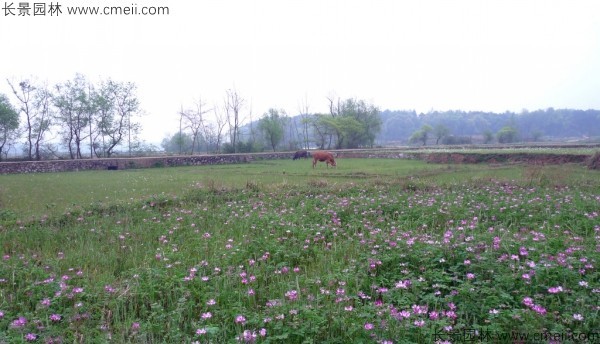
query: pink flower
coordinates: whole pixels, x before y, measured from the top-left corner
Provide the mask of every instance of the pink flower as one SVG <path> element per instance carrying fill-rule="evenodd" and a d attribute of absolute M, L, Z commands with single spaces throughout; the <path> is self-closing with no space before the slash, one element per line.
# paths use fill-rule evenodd
<path fill-rule="evenodd" d="M 522 302 L 524 302 L 522 303 L 528 307 L 532 307 L 533 305 L 533 299 L 529 297 L 525 297 Z"/>
<path fill-rule="evenodd" d="M 24 327 L 27 323 L 28 322 L 26 318 L 24 317 L 19 317 L 19 318 L 15 320 L 11 323 L 11 327 L 15 328 L 19 328 Z"/>
<path fill-rule="evenodd" d="M 534 305 L 532 308 L 534 311 L 541 315 L 545 315 L 547 311 L 546 310 L 543 306 L 539 305 Z"/>
<path fill-rule="evenodd" d="M 584 319 L 584 317 L 580 314 L 573 314 L 573 319 L 579 321 L 583 321 Z"/>
<path fill-rule="evenodd" d="M 38 335 L 31 333 L 29 333 L 25 335 L 25 340 L 29 342 L 33 342 L 33 341 L 37 340 Z"/>
<path fill-rule="evenodd" d="M 237 317 L 236 315 L 235 321 L 236 323 L 244 325 L 246 321 L 246 318 L 242 315 L 238 315 Z"/>
<path fill-rule="evenodd" d="M 205 312 L 207 313 L 203 313 L 201 316 L 202 319 L 207 320 L 205 319 L 210 319 L 212 316 L 211 312 Z"/>
<path fill-rule="evenodd" d="M 203 335 L 207 333 L 206 329 L 205 328 L 201 328 L 196 330 L 196 335 Z"/>
<path fill-rule="evenodd" d="M 295 290 L 290 290 L 285 293 L 285 295 L 289 300 L 293 301 L 297 300 L 298 296 L 297 291 Z"/>
<path fill-rule="evenodd" d="M 560 286 L 556 286 L 558 287 L 550 287 L 548 290 L 549 293 L 554 294 L 558 293 L 563 291 L 563 288 Z"/>
<path fill-rule="evenodd" d="M 475 274 L 471 273 L 467 273 L 466 275 L 467 279 L 468 279 L 470 280 L 475 278 Z"/>
<path fill-rule="evenodd" d="M 57 322 L 61 320 L 63 318 L 58 314 L 51 314 L 50 317 L 49 317 L 52 322 Z"/>
<path fill-rule="evenodd" d="M 367 330 L 372 330 L 374 327 L 375 326 L 371 323 L 367 323 L 364 325 L 364 329 Z"/>
<path fill-rule="evenodd" d="M 421 319 L 417 320 L 415 320 L 413 324 L 417 327 L 421 327 L 425 325 L 425 321 Z"/>
<path fill-rule="evenodd" d="M 519 254 L 522 256 L 527 256 L 528 254 L 528 252 L 526 248 L 524 247 L 520 247 Z"/>

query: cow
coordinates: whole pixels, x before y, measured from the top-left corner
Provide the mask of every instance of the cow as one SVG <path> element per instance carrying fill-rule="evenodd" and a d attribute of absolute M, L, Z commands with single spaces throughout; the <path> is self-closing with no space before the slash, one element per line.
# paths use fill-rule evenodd
<path fill-rule="evenodd" d="M 332 167 L 336 167 L 336 163 L 333 154 L 329 152 L 321 151 L 317 151 L 312 154 L 313 158 L 313 163 L 312 165 L 314 169 L 318 161 L 325 162 L 328 168 L 331 163 Z"/>
<path fill-rule="evenodd" d="M 308 152 L 305 150 L 299 150 L 294 154 L 293 159 L 294 160 L 301 158 L 307 158 L 308 156 Z"/>

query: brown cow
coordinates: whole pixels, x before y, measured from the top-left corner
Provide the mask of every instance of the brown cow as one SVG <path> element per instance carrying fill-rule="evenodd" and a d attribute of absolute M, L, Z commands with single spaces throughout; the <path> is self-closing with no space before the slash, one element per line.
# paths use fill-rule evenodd
<path fill-rule="evenodd" d="M 336 167 L 336 163 L 333 154 L 329 152 L 321 151 L 317 151 L 312 154 L 313 158 L 313 167 L 314 169 L 318 161 L 325 162 L 326 162 L 328 168 L 330 164 L 334 167 Z"/>

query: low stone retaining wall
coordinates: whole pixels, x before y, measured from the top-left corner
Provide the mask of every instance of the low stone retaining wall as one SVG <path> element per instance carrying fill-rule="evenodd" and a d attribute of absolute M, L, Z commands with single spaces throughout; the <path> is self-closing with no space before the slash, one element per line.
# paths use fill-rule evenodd
<path fill-rule="evenodd" d="M 36 161 L 18 162 L 0 162 L 0 174 L 34 173 L 91 170 L 117 170 L 141 168 L 185 166 L 246 163 L 256 160 L 291 159 L 295 152 L 274 152 L 270 153 L 234 154 L 209 155 L 175 156 L 128 158 L 61 160 Z M 337 158 L 376 158 L 399 159 L 418 159 L 433 163 L 512 163 L 517 162 L 541 164 L 585 163 L 591 156 L 586 155 L 530 154 L 526 153 L 506 154 L 454 153 L 424 153 L 377 149 L 373 150 L 364 149 L 362 150 L 344 150 L 332 151 Z"/>
<path fill-rule="evenodd" d="M 75 160 L 57 160 L 37 161 L 15 162 L 4 162 L 0 163 L 0 174 L 35 173 L 76 171 L 87 170 L 117 170 L 143 168 L 183 166 L 224 164 L 246 163 L 253 160 L 264 159 L 287 159 L 292 157 L 294 153 L 259 153 L 257 154 L 234 154 L 212 155 L 176 156 L 132 158 L 83 159 Z"/>

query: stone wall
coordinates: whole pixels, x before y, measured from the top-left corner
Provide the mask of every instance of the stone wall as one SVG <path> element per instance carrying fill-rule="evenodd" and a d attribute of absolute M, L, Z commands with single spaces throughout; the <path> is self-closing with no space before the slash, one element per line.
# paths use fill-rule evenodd
<path fill-rule="evenodd" d="M 141 168 L 162 167 L 203 165 L 228 164 L 245 163 L 255 160 L 266 159 L 292 159 L 293 153 L 282 153 L 233 154 L 211 155 L 177 156 L 130 158 L 87 159 L 71 160 L 58 160 L 15 162 L 4 162 L 0 163 L 0 174 L 32 173 L 59 172 L 89 170 L 117 170 Z"/>
<path fill-rule="evenodd" d="M 34 173 L 91 170 L 119 170 L 141 168 L 230 164 L 246 163 L 257 160 L 290 159 L 294 156 L 294 152 L 273 152 L 269 153 L 233 154 L 209 155 L 173 156 L 130 158 L 59 160 L 16 162 L 0 162 L 0 174 Z M 363 149 L 361 150 L 341 150 L 333 151 L 335 158 L 376 158 L 399 159 L 418 159 L 433 163 L 512 163 L 517 162 L 543 164 L 583 163 L 590 157 L 586 155 L 525 154 L 521 153 L 514 154 L 448 153 L 428 153 L 408 152 L 395 149 Z"/>
<path fill-rule="evenodd" d="M 117 158 L 95 159 L 63 160 L 30 161 L 18 162 L 0 162 L 0 174 L 34 173 L 57 172 L 92 170 L 119 170 L 141 168 L 187 166 L 246 163 L 256 160 L 291 159 L 295 152 L 268 152 L 266 153 L 232 154 L 208 155 L 178 156 L 145 157 L 137 158 Z M 342 150 L 334 151 L 334 155 L 339 158 L 411 158 L 413 155 L 391 150 L 380 149 L 376 150 Z"/>

